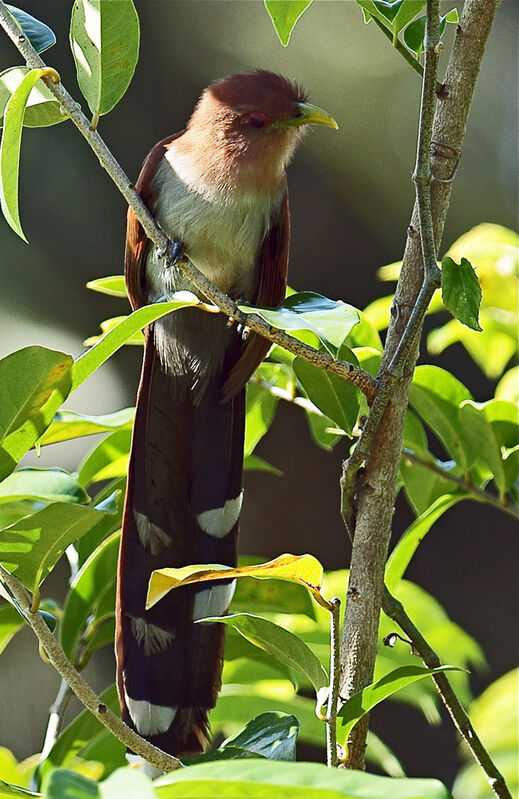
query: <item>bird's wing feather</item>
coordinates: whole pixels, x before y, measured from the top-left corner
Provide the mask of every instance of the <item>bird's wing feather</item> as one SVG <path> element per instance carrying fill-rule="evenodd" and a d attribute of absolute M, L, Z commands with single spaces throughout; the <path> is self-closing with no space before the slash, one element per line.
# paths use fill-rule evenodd
<path fill-rule="evenodd" d="M 126 246 L 125 255 L 125 274 L 128 294 L 133 308 L 135 309 L 144 305 L 148 302 L 144 288 L 144 282 L 146 278 L 145 267 L 145 257 L 149 239 L 131 207 L 129 206 L 127 216 Z M 154 146 L 145 160 L 136 185 L 137 190 L 145 204 L 149 207 L 152 196 L 152 181 L 161 160 L 170 144 L 185 132 L 181 131 L 163 139 Z"/>
<path fill-rule="evenodd" d="M 286 289 L 290 234 L 290 222 L 288 196 L 288 191 L 285 187 L 285 191 L 277 217 L 272 223 L 262 245 L 259 258 L 259 278 L 257 290 L 253 300 L 254 304 L 275 308 L 284 298 Z M 251 333 L 239 359 L 230 371 L 223 388 L 224 400 L 230 399 L 242 388 L 265 356 L 270 346 L 270 342 L 257 334 Z"/>

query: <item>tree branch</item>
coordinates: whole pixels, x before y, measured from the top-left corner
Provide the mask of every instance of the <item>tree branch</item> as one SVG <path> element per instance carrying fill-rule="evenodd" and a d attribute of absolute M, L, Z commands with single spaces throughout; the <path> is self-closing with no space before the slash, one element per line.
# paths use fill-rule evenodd
<path fill-rule="evenodd" d="M 180 261 L 177 266 L 201 294 L 212 301 L 223 313 L 236 322 L 298 356 L 321 368 L 334 373 L 356 386 L 372 401 L 376 391 L 376 381 L 366 371 L 354 364 L 333 358 L 330 354 L 312 348 L 284 332 L 273 327 L 256 314 L 247 314 L 240 310 L 235 302 L 213 284 L 189 261 Z M 92 130 L 90 122 L 61 83 L 55 84 L 51 78 L 42 78 L 46 85 L 60 103 L 63 110 L 87 141 L 100 162 L 135 213 L 149 239 L 163 251 L 170 244 L 168 238 L 158 225 L 132 184 L 96 130 Z M 0 0 L 0 24 L 23 56 L 29 68 L 42 68 L 46 65 L 24 36 L 20 36 L 20 30 L 14 22 L 2 0 Z"/>
<path fill-rule="evenodd" d="M 404 459 L 409 462 L 420 466 L 436 474 L 444 480 L 448 481 L 469 493 L 471 497 L 480 502 L 488 504 L 495 508 L 508 514 L 517 520 L 519 519 L 519 508 L 513 505 L 501 503 L 497 497 L 488 491 L 477 486 L 473 483 L 469 483 L 462 477 L 457 476 L 447 469 L 442 468 L 438 463 L 423 458 L 412 450 L 403 447 L 402 454 Z"/>
<path fill-rule="evenodd" d="M 69 661 L 43 619 L 38 612 L 32 612 L 27 592 L 21 582 L 0 565 L 0 579 L 16 601 L 36 636 L 49 661 L 58 672 L 85 707 L 126 746 L 161 771 L 168 772 L 182 767 L 181 761 L 157 748 L 141 737 L 131 729 L 104 704 Z"/>
<path fill-rule="evenodd" d="M 493 762 L 490 756 L 477 735 L 461 703 L 453 689 L 445 673 L 437 673 L 432 678 L 457 730 L 468 747 L 473 757 L 483 770 L 491 788 L 500 799 L 512 799 L 503 777 Z M 382 607 L 385 613 L 396 622 L 409 638 L 414 650 L 419 653 L 424 663 L 430 668 L 435 668 L 441 664 L 438 656 L 410 619 L 401 603 L 384 587 Z"/>
<path fill-rule="evenodd" d="M 348 697 L 371 681 L 376 650 L 379 614 L 382 599 L 383 575 L 390 533 L 403 430 L 423 313 L 428 304 L 427 295 L 435 281 L 436 263 L 433 254 L 440 242 L 450 198 L 451 184 L 458 161 L 473 92 L 489 32 L 500 0 L 466 0 L 430 135 L 438 53 L 438 0 L 427 0 L 426 62 L 422 98 L 419 156 L 415 176 L 417 199 L 410 226 L 382 363 L 380 388 L 360 440 L 343 472 L 343 515 L 350 535 L 354 532 L 350 579 L 343 637 L 343 674 L 340 694 Z M 364 767 L 365 731 L 357 726 L 347 765 L 356 768 Z M 357 473 L 363 462 L 366 466 L 364 474 Z M 356 519 L 353 504 L 354 495 L 357 502 Z M 420 230 L 423 236 L 423 257 L 422 252 Z M 429 167 L 429 151 L 433 159 Z"/>
<path fill-rule="evenodd" d="M 330 616 L 330 688 L 328 698 L 328 706 L 326 722 L 327 742 L 327 766 L 334 767 L 338 765 L 337 741 L 337 719 L 340 673 L 340 599 L 334 596 L 331 601 Z"/>

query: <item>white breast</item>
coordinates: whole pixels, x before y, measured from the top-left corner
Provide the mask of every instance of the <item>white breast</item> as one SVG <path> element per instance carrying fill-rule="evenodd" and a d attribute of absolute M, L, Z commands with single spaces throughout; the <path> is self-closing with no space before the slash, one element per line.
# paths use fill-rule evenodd
<path fill-rule="evenodd" d="M 160 224 L 169 237 L 181 241 L 189 258 L 196 267 L 222 290 L 234 296 L 250 297 L 256 282 L 256 270 L 260 247 L 269 227 L 271 218 L 281 203 L 282 192 L 272 196 L 248 196 L 231 191 L 222 193 L 197 181 L 196 186 L 189 175 L 182 155 L 170 149 L 160 165 L 154 180 L 155 205 L 153 211 Z M 157 295 L 162 295 L 164 287 L 162 281 L 163 265 L 152 256 L 148 261 L 148 278 L 157 290 Z"/>

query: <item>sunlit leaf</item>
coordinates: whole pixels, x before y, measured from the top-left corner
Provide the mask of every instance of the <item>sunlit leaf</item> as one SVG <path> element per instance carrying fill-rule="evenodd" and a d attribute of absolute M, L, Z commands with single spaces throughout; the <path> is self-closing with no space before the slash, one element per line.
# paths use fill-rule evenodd
<path fill-rule="evenodd" d="M 132 434 L 131 429 L 122 429 L 114 432 L 102 440 L 84 459 L 79 466 L 78 482 L 85 487 L 98 482 L 123 476 L 127 474 Z"/>
<path fill-rule="evenodd" d="M 71 369 L 73 362 L 69 355 L 39 347 L 29 347 L 15 352 L 0 360 L 0 478 L 7 476 L 14 468 L 23 455 L 35 444 L 52 420 L 56 411 L 68 395 L 71 385 Z"/>
<path fill-rule="evenodd" d="M 88 619 L 91 630 L 95 628 L 96 621 L 111 612 L 113 615 L 115 604 L 115 584 L 119 543 L 120 537 L 119 533 L 114 533 L 99 545 L 82 566 L 72 583 L 66 598 L 61 625 L 61 645 L 68 658 L 73 660 L 81 637 L 84 633 Z"/>
<path fill-rule="evenodd" d="M 245 455 L 243 463 L 243 471 L 259 471 L 269 473 L 278 476 L 282 476 L 282 471 L 259 456 L 251 454 L 252 455 Z"/>
<path fill-rule="evenodd" d="M 45 76 L 56 77 L 57 73 L 52 69 L 47 67 L 40 69 L 32 69 L 24 77 L 10 98 L 5 109 L 3 133 L 0 148 L 0 203 L 3 214 L 7 222 L 17 235 L 28 243 L 21 226 L 18 203 L 18 186 L 21 137 L 26 105 L 32 90 L 39 79 Z"/>
<path fill-rule="evenodd" d="M 82 93 L 95 117 L 108 113 L 124 95 L 132 79 L 139 53 L 139 20 L 132 0 L 74 0 L 70 30 L 70 42 L 76 66 L 78 81 Z"/>
<path fill-rule="evenodd" d="M 85 415 L 69 411 L 58 411 L 55 416 L 50 426 L 45 432 L 39 443 L 45 445 L 73 439 L 80 437 L 123 429 L 132 429 L 135 410 L 132 406 L 110 414 L 98 415 Z"/>
<path fill-rule="evenodd" d="M 432 669 L 419 666 L 404 666 L 397 669 L 355 694 L 343 704 L 339 712 L 338 717 L 337 741 L 344 746 L 353 728 L 363 716 L 378 704 L 393 694 L 416 681 L 435 674 L 450 671 L 459 671 L 458 667 L 447 665 Z"/>
<path fill-rule="evenodd" d="M 64 470 L 59 468 L 47 469 L 25 468 L 14 472 L 3 480 L 0 484 L 0 503 L 30 499 L 45 502 L 61 502 L 84 503 L 88 501 L 88 496 L 75 477 Z"/>
<path fill-rule="evenodd" d="M 503 494 L 510 487 L 505 470 L 502 448 L 516 446 L 519 436 L 519 413 L 516 404 L 503 400 L 493 399 L 485 403 L 478 403 L 468 400 L 461 404 L 459 410 L 459 421 L 464 431 L 464 435 L 478 455 L 478 457 L 491 471 L 499 491 Z"/>
<path fill-rule="evenodd" d="M 324 687 L 328 685 L 328 676 L 318 660 L 309 647 L 294 634 L 266 619 L 245 613 L 210 618 L 201 621 L 217 621 L 233 627 L 249 641 L 283 662 L 288 666 L 304 674 L 311 683 L 317 693 Z"/>
<path fill-rule="evenodd" d="M 203 799 L 213 796 L 259 799 L 295 799 L 303 796 L 307 799 L 385 799 L 449 799 L 449 792 L 439 781 L 432 779 L 396 779 L 342 769 L 329 769 L 321 763 L 294 763 L 261 759 L 262 760 L 232 760 L 200 764 L 177 770 L 161 778 L 153 783 L 159 799 L 186 799 L 192 797 Z"/>
<path fill-rule="evenodd" d="M 403 577 L 408 565 L 420 543 L 440 516 L 464 497 L 460 496 L 454 496 L 447 494 L 438 499 L 418 518 L 405 531 L 393 550 L 387 562 L 385 572 L 385 582 L 390 592 L 394 592 L 399 582 Z"/>
<path fill-rule="evenodd" d="M 143 328 L 170 312 L 186 307 L 196 306 L 201 308 L 205 307 L 196 296 L 189 292 L 176 292 L 170 301 L 158 303 L 142 307 L 125 317 L 112 328 L 95 344 L 76 360 L 73 367 L 73 389 L 75 389 L 100 366 L 130 338 Z"/>
<path fill-rule="evenodd" d="M 440 439 L 451 457 L 466 471 L 474 460 L 474 455 L 469 444 L 465 439 L 459 424 L 458 413 L 458 408 L 463 401 L 472 399 L 470 393 L 463 384 L 450 373 L 436 366 L 424 365 L 416 368 L 411 390 L 410 399 L 411 405 L 427 426 L 431 428 Z"/>
<path fill-rule="evenodd" d="M 176 569 L 160 569 L 153 572 L 150 580 L 146 607 L 150 608 L 166 595 L 170 590 L 185 585 L 211 580 L 227 580 L 244 577 L 252 577 L 260 579 L 269 578 L 282 579 L 301 584 L 310 591 L 316 600 L 322 602 L 326 601 L 320 595 L 323 571 L 322 566 L 316 558 L 307 554 L 298 556 L 286 554 L 266 563 L 241 567 L 233 569 L 217 564 L 204 564 L 192 565 Z"/>
<path fill-rule="evenodd" d="M 297 21 L 309 5 L 311 4 L 312 0 L 265 0 L 265 6 L 280 40 L 284 47 L 288 45 L 292 31 Z"/>
<path fill-rule="evenodd" d="M 44 127 L 59 123 L 67 119 L 60 109 L 60 104 L 42 81 L 38 81 L 31 91 L 27 101 L 23 122 L 24 127 Z M 20 66 L 7 69 L 0 74 L 0 118 L 2 118 L 9 99 L 29 71 L 27 67 Z"/>
<path fill-rule="evenodd" d="M 45 799 L 64 799 L 70 797 L 74 797 L 74 799 L 101 799 L 101 795 L 98 784 L 76 772 L 63 768 L 59 768 L 52 771 L 43 782 L 43 787 Z"/>
<path fill-rule="evenodd" d="M 15 575 L 30 590 L 35 591 L 51 570 L 68 545 L 72 543 L 105 519 L 106 514 L 89 507 L 64 503 L 54 503 L 0 531 L 0 560 L 6 569 Z"/>
<path fill-rule="evenodd" d="M 125 279 L 123 275 L 117 275 L 98 278 L 87 282 L 86 287 L 94 291 L 112 296 L 126 298 L 127 295 L 125 283 Z"/>
<path fill-rule="evenodd" d="M 341 301 L 334 301 L 313 292 L 302 292 L 291 295 L 275 309 L 246 305 L 240 305 L 240 310 L 246 313 L 256 313 L 271 325 L 277 328 L 291 333 L 304 330 L 314 333 L 332 353 L 336 354 L 337 350 L 351 330 L 359 321 L 359 315 L 357 310 L 351 306 Z"/>
<path fill-rule="evenodd" d="M 268 388 L 258 383 L 249 382 L 247 386 L 246 401 L 246 417 L 244 451 L 244 456 L 250 456 L 261 439 L 265 434 L 269 428 L 273 420 L 278 403 L 278 399 L 270 392 Z"/>
<path fill-rule="evenodd" d="M 482 296 L 481 287 L 476 273 L 473 267 L 466 258 L 461 258 L 461 264 L 457 265 L 451 258 L 445 257 L 442 262 L 441 278 L 442 282 L 442 298 L 445 306 L 459 322 L 476 331 L 481 331 L 482 329 L 479 323 L 479 310 Z"/>

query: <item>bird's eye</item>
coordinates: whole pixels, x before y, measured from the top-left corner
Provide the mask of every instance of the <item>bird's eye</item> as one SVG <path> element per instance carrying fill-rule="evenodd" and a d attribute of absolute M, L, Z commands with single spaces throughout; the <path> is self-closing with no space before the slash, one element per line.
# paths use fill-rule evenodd
<path fill-rule="evenodd" d="M 241 118 L 243 124 L 246 124 L 256 128 L 262 128 L 267 126 L 271 124 L 271 119 L 267 115 L 260 112 L 253 111 L 243 114 Z"/>

